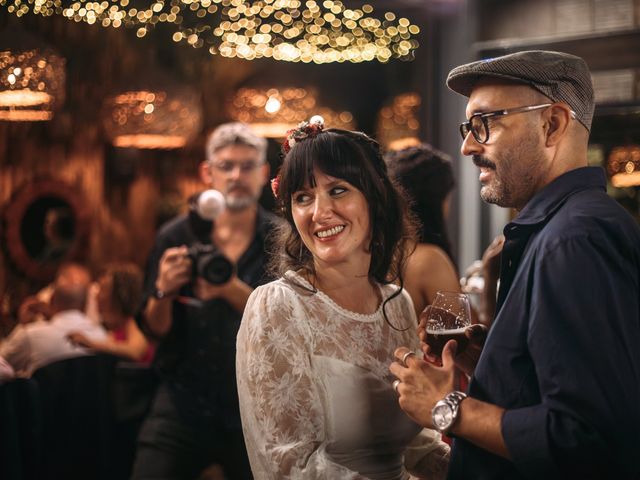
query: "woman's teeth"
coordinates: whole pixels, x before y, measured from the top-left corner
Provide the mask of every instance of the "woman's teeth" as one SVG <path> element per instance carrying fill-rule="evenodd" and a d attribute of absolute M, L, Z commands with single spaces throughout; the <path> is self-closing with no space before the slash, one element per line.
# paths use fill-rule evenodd
<path fill-rule="evenodd" d="M 320 238 L 326 238 L 331 236 L 336 235 L 342 231 L 345 227 L 341 225 L 342 226 L 337 226 L 327 230 L 317 232 L 316 236 L 317 235 Z"/>

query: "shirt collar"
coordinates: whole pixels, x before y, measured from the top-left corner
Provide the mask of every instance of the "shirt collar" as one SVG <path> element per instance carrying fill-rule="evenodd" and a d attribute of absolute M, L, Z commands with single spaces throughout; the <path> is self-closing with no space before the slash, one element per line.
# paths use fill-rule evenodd
<path fill-rule="evenodd" d="M 533 197 L 525 206 L 515 219 L 510 223 L 518 225 L 533 225 L 546 221 L 564 202 L 569 196 L 580 191 L 591 189 L 601 189 L 606 191 L 606 179 L 604 171 L 601 167 L 583 167 L 571 170 L 559 176 L 537 193 Z"/>

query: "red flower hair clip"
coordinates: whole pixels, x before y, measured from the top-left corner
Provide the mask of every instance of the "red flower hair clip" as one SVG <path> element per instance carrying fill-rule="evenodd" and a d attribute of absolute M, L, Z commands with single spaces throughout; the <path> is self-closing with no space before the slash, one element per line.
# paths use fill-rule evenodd
<path fill-rule="evenodd" d="M 312 138 L 319 134 L 324 128 L 324 120 L 320 115 L 316 115 L 311 118 L 309 122 L 303 121 L 297 127 L 286 132 L 285 140 L 282 145 L 282 150 L 285 155 L 288 154 L 295 144 L 308 138 Z"/>

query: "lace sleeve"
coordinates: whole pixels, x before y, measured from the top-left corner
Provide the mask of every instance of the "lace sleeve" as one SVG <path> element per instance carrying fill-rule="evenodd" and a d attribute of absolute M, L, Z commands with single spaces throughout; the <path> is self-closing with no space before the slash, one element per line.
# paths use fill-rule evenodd
<path fill-rule="evenodd" d="M 421 479 L 436 480 L 443 480 L 446 476 L 450 455 L 450 446 L 441 440 L 441 435 L 434 430 L 428 429 L 423 429 L 408 446 L 405 452 L 405 466 L 411 474 Z"/>
<path fill-rule="evenodd" d="M 255 479 L 287 479 L 308 480 L 333 478 L 360 480 L 361 476 L 331 461 L 324 452 L 324 412 L 310 365 L 310 337 L 301 324 L 308 314 L 292 290 L 278 281 L 258 288 L 253 292 L 247 303 L 237 341 L 237 358 L 236 365 L 240 405 L 244 435 Z"/>

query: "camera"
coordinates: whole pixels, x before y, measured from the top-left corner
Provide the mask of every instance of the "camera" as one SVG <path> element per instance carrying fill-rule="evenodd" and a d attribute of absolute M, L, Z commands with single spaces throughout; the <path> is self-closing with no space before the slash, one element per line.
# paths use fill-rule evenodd
<path fill-rule="evenodd" d="M 214 190 L 207 190 L 191 197 L 189 201 L 189 213 L 188 217 L 190 230 L 197 241 L 190 245 L 187 256 L 192 260 L 193 270 L 192 276 L 200 276 L 212 284 L 225 284 L 232 276 L 235 269 L 234 264 L 211 243 L 210 236 L 214 223 L 215 218 L 224 210 L 224 198 L 221 193 Z"/>
<path fill-rule="evenodd" d="M 234 266 L 232 262 L 212 245 L 197 242 L 191 245 L 188 250 L 188 257 L 191 259 L 193 267 L 193 276 L 199 276 L 203 278 L 208 282 L 212 284 L 224 284 L 230 279 L 234 272 Z"/>

